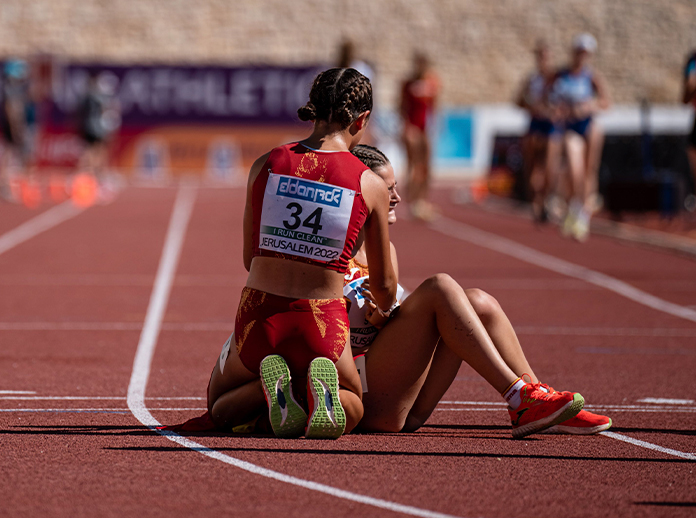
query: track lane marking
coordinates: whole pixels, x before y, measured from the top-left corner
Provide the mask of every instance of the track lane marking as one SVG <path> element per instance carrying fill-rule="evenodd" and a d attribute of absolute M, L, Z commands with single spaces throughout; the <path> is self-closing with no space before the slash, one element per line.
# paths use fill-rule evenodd
<path fill-rule="evenodd" d="M 78 207 L 69 200 L 53 207 L 0 236 L 0 255 L 26 241 L 82 213 L 86 209 Z"/>
<path fill-rule="evenodd" d="M 156 344 L 171 288 L 178 260 L 195 199 L 195 189 L 181 186 L 179 190 L 172 214 L 145 321 L 136 352 L 132 373 L 128 389 L 128 407 L 133 415 L 144 425 L 175 443 L 198 452 L 206 456 L 258 475 L 339 498 L 409 515 L 427 518 L 454 518 L 453 516 L 363 495 L 291 476 L 255 465 L 221 453 L 169 431 L 156 429 L 160 424 L 152 415 L 145 404 L 144 397 Z"/>
<path fill-rule="evenodd" d="M 618 336 L 666 338 L 687 338 L 696 337 L 696 329 L 684 328 L 632 328 L 626 327 L 614 328 L 610 327 L 530 326 L 515 326 L 515 333 L 525 335 L 583 336 Z M 14 322 L 0 321 L 0 331 L 141 331 L 144 323 L 136 322 L 50 322 L 46 321 Z M 228 332 L 234 327 L 234 321 L 228 322 L 163 322 L 160 330 L 171 331 L 224 331 Z"/>
<path fill-rule="evenodd" d="M 445 217 L 441 218 L 427 225 L 432 229 L 450 237 L 456 238 L 512 257 L 521 261 L 590 283 L 613 292 L 640 304 L 677 317 L 696 323 L 696 310 L 666 301 L 634 287 L 627 283 L 607 275 L 544 253 L 517 242 Z"/>
<path fill-rule="evenodd" d="M 696 461 L 696 454 L 683 452 L 676 450 L 664 447 L 651 443 L 632 438 L 622 434 L 608 431 L 605 431 L 598 434 L 631 444 L 637 446 L 685 459 L 689 460 Z"/>
<path fill-rule="evenodd" d="M 647 307 L 696 323 L 696 310 L 661 299 L 610 276 L 541 252 L 512 240 L 445 217 L 441 218 L 429 224 L 430 228 L 441 233 L 514 258 L 524 262 L 599 286 Z M 611 432 L 601 432 L 604 436 L 619 440 L 638 446 L 680 457 L 696 460 L 696 456 L 680 452 Z"/>

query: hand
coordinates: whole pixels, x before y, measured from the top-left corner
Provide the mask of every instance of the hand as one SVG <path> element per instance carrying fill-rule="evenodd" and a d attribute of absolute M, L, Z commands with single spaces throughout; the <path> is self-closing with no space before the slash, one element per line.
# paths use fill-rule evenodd
<path fill-rule="evenodd" d="M 389 320 L 389 318 L 383 316 L 378 310 L 376 305 L 372 302 L 366 302 L 367 306 L 367 310 L 365 315 L 368 322 L 372 325 L 378 329 L 383 328 Z"/>

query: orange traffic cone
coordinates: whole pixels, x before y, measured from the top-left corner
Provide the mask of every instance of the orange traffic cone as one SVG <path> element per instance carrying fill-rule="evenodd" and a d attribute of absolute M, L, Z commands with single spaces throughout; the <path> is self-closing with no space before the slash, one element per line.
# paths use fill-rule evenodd
<path fill-rule="evenodd" d="M 78 174 L 73 178 L 71 191 L 73 203 L 78 207 L 85 208 L 92 206 L 96 202 L 98 187 L 97 181 L 92 174 L 84 172 Z"/>

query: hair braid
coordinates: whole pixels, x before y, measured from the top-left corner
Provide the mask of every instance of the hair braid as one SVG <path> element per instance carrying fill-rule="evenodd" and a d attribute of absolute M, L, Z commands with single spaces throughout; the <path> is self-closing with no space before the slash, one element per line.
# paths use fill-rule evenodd
<path fill-rule="evenodd" d="M 369 169 L 374 170 L 380 167 L 382 167 L 390 163 L 388 159 L 384 153 L 375 147 L 363 144 L 358 144 L 351 152 L 366 165 Z"/>
<path fill-rule="evenodd" d="M 298 117 L 302 120 L 306 121 L 310 120 L 315 121 L 320 120 L 339 123 L 343 128 L 348 127 L 360 114 L 372 109 L 372 89 L 369 79 L 352 68 L 333 68 L 319 74 L 314 81 L 309 97 L 309 102 L 298 110 Z"/>

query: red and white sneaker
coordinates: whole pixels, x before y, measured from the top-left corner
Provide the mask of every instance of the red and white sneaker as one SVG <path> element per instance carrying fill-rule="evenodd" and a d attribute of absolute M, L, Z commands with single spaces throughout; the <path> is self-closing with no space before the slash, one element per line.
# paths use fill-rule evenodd
<path fill-rule="evenodd" d="M 550 427 L 541 433 L 558 434 L 591 435 L 609 429 L 612 425 L 612 419 L 608 417 L 591 413 L 582 409 L 576 416 L 564 422 Z"/>
<path fill-rule="evenodd" d="M 508 409 L 513 428 L 512 432 L 513 438 L 521 438 L 566 421 L 574 417 L 581 411 L 584 404 L 584 398 L 578 393 L 549 391 L 539 383 L 528 383 L 520 390 L 521 404 L 517 409 Z"/>

